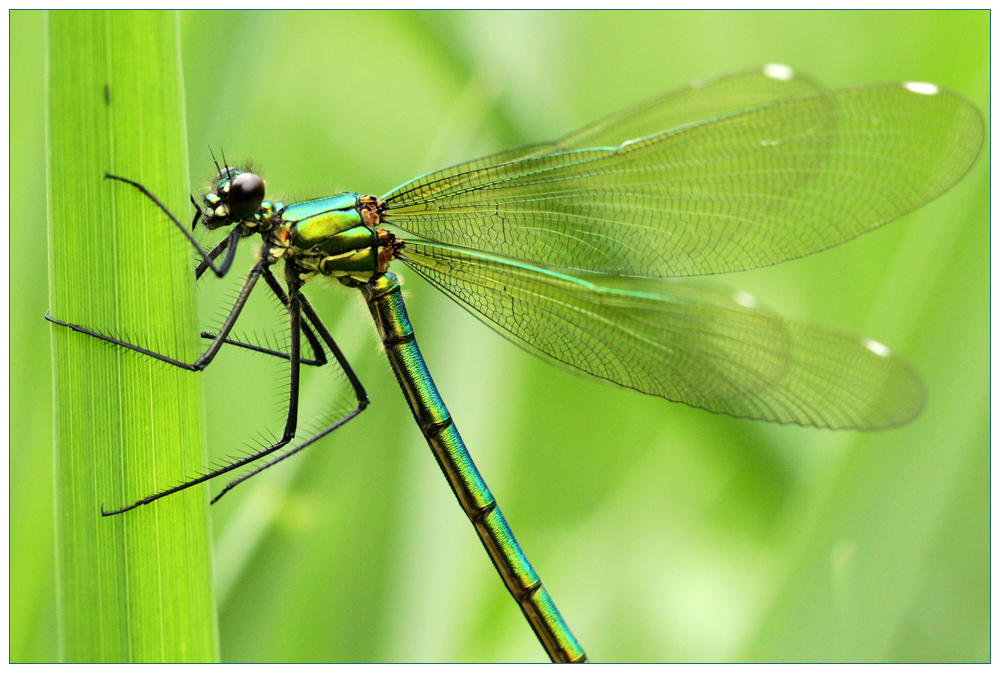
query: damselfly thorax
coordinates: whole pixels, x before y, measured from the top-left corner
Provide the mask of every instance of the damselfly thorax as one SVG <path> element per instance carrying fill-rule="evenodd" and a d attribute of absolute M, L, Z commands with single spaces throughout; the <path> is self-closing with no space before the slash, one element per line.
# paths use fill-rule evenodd
<path fill-rule="evenodd" d="M 261 256 L 269 265 L 282 260 L 293 267 L 300 281 L 306 282 L 317 274 L 335 278 L 350 288 L 369 282 L 375 273 L 387 271 L 389 263 L 404 243 L 393 234 L 378 227 L 384 203 L 373 196 L 349 192 L 288 205 L 263 201 L 264 181 L 254 173 L 228 166 L 221 169 L 214 179 L 211 188 L 203 197 L 202 220 L 210 230 L 228 224 L 238 227 L 244 237 L 259 233 L 263 240 Z"/>

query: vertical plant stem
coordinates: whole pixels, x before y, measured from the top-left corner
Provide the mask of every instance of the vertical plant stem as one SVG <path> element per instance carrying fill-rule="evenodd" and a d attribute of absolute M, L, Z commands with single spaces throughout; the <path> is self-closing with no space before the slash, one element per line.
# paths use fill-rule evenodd
<path fill-rule="evenodd" d="M 59 326 L 51 327 L 54 378 L 58 609 L 60 652 L 64 661 L 214 661 L 218 651 L 206 488 L 197 487 L 116 517 L 101 517 L 101 507 L 116 508 L 171 485 L 205 467 L 201 377 Z M 50 314 L 192 362 L 199 350 L 192 256 L 179 232 L 155 206 L 130 186 L 104 179 L 105 171 L 142 182 L 183 219 L 189 213 L 186 139 L 177 14 L 171 12 L 52 12 L 48 18 L 48 217 Z"/>

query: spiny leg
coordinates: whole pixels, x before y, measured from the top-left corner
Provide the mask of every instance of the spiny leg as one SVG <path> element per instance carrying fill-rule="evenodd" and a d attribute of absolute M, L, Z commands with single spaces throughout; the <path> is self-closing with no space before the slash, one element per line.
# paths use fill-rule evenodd
<path fill-rule="evenodd" d="M 212 500 L 212 505 L 236 486 L 263 471 L 301 451 L 345 424 L 358 415 L 368 406 L 369 402 L 366 391 L 325 325 L 303 295 L 300 295 L 301 307 L 304 315 L 308 316 L 320 333 L 351 383 L 359 405 L 348 414 L 306 441 L 233 481 L 227 484 Z"/>
<path fill-rule="evenodd" d="M 199 280 L 215 259 L 224 251 L 229 250 L 229 254 L 223 266 L 227 268 L 233 263 L 229 258 L 234 255 L 236 247 L 241 236 L 238 230 L 234 230 L 230 235 L 223 239 L 211 249 L 195 268 L 195 280 Z M 326 364 L 327 360 L 321 346 L 307 324 L 303 323 L 303 331 L 317 359 L 302 359 L 302 364 L 313 366 L 321 366 Z M 256 345 L 226 338 L 225 343 L 261 353 L 288 359 L 288 354 Z M 272 291 L 287 310 L 288 298 L 284 291 L 273 275 L 269 268 L 265 268 L 263 276 Z M 209 332 L 201 332 L 201 338 L 214 339 L 216 335 Z M 192 229 L 200 216 L 200 211 L 196 214 Z M 192 197 L 192 203 L 197 206 Z"/>
<path fill-rule="evenodd" d="M 229 483 L 211 500 L 210 504 L 214 504 L 226 494 L 238 485 L 270 467 L 279 463 L 306 448 L 344 425 L 362 412 L 366 406 L 359 406 L 333 424 L 318 433 L 301 444 L 260 466 L 248 473 Z"/>
<path fill-rule="evenodd" d="M 195 269 L 196 280 L 200 279 L 206 270 L 211 267 L 215 259 L 224 251 L 229 251 L 223 267 L 227 269 L 231 266 L 233 257 L 241 235 L 239 229 L 235 229 L 232 233 L 209 250 Z M 307 324 L 303 322 L 303 331 L 313 352 L 317 356 L 315 360 L 309 359 L 302 360 L 302 364 L 313 366 L 323 366 L 327 361 L 323 349 Z M 265 281 L 279 300 L 287 309 L 288 299 L 284 291 L 273 274 L 266 268 L 263 274 Z M 254 351 L 287 359 L 288 355 L 281 352 L 242 342 L 236 340 L 226 339 L 226 343 Z M 214 339 L 215 335 L 202 331 L 201 336 L 208 339 Z M 192 230 L 201 216 L 200 209 L 196 214 L 192 226 Z M 197 207 L 192 196 L 192 203 Z"/>
<path fill-rule="evenodd" d="M 316 356 L 316 361 L 303 361 L 309 364 L 314 364 L 321 365 L 326 364 L 327 361 L 325 353 L 321 344 L 313 332 L 308 323 L 318 320 L 318 316 L 313 311 L 312 316 L 308 315 L 305 316 L 306 320 L 302 320 L 302 331 L 308 342 L 311 349 Z M 283 305 L 287 307 L 289 303 L 289 299 L 281 285 L 269 268 L 265 270 L 263 277 L 268 286 Z M 301 306 L 309 306 L 304 294 L 299 292 Z"/>
<path fill-rule="evenodd" d="M 361 408 L 366 407 L 369 403 L 369 399 L 363 386 L 347 359 L 318 315 L 305 296 L 300 294 L 301 309 L 303 313 L 316 328 L 347 377 L 350 383 Z"/>
<path fill-rule="evenodd" d="M 297 427 L 299 393 L 300 365 L 299 351 L 300 345 L 300 321 L 301 307 L 299 289 L 300 283 L 289 286 L 290 352 L 289 356 L 290 372 L 290 388 L 288 410 L 284 431 L 281 440 L 263 449 L 223 467 L 169 489 L 164 490 L 142 499 L 128 506 L 112 510 L 105 510 L 102 505 L 101 511 L 103 516 L 109 516 L 125 512 L 201 483 L 251 463 L 287 445 L 294 437 Z"/>
<path fill-rule="evenodd" d="M 255 344 L 227 338 L 224 344 L 234 346 L 258 353 L 288 360 L 291 354 L 282 351 L 269 348 Z M 300 364 L 308 366 L 324 366 L 328 362 L 324 356 L 320 359 L 300 358 Z M 209 332 L 202 332 L 201 337 L 207 339 L 212 339 L 216 336 Z"/>
<path fill-rule="evenodd" d="M 323 366 L 328 362 L 321 344 L 317 339 L 306 320 L 302 320 L 302 331 L 316 357 L 315 359 L 300 359 L 301 364 L 312 366 Z M 256 352 L 286 359 L 290 358 L 287 353 L 253 344 L 226 338 L 225 343 Z M 287 310 L 289 301 L 285 292 L 269 268 L 264 268 L 263 278 L 277 298 Z M 202 331 L 201 336 L 207 339 L 215 338 L 214 334 Z M 304 294 L 301 300 L 305 300 Z"/>
<path fill-rule="evenodd" d="M 213 263 L 218 256 L 224 251 L 229 250 L 222 266 L 223 273 L 227 272 L 232 265 L 236 253 L 237 245 L 242 235 L 238 226 L 224 238 L 209 251 L 204 256 L 195 269 L 196 276 L 196 280 L 200 279 L 204 272 L 209 268 L 215 269 Z M 195 224 L 201 215 L 200 212 L 195 215 Z"/>
<path fill-rule="evenodd" d="M 198 281 L 213 261 L 224 251 L 228 248 L 229 240 L 229 235 L 224 238 L 211 249 L 207 253 L 205 257 L 201 259 L 195 270 L 195 277 Z M 200 215 L 198 212 L 195 217 L 196 222 Z"/>
<path fill-rule="evenodd" d="M 85 327 L 56 319 L 46 313 L 45 318 L 51 322 L 97 338 L 144 354 L 159 360 L 188 370 L 199 371 L 207 366 L 214 357 L 214 353 L 210 354 L 219 335 L 201 331 L 200 337 L 214 341 L 207 352 L 193 364 L 183 363 L 159 353 L 100 333 Z M 328 361 L 322 346 L 307 324 L 303 322 L 302 329 L 316 357 L 315 359 L 302 359 L 300 363 L 310 366 L 324 366 Z M 288 353 L 233 339 L 225 338 L 222 343 L 289 360 Z M 287 308 L 288 298 L 280 287 L 269 268 L 264 267 L 262 274 L 281 303 Z M 233 324 L 223 325 L 226 335 L 231 329 Z M 197 364 L 204 358 L 200 366 Z"/>
<path fill-rule="evenodd" d="M 236 299 L 219 332 L 213 339 L 207 350 L 194 363 L 187 363 L 130 343 L 108 336 L 99 333 L 82 326 L 69 323 L 52 318 L 46 311 L 45 318 L 51 322 L 149 356 L 157 360 L 191 371 L 201 371 L 211 363 L 228 336 L 245 305 L 257 281 L 267 268 L 266 260 L 261 260 L 254 266 L 240 290 Z"/>
<path fill-rule="evenodd" d="M 123 182 L 136 188 L 162 210 L 181 231 L 201 256 L 205 259 L 209 259 L 209 255 L 201 246 L 194 237 L 166 207 L 159 199 L 140 183 L 118 176 L 106 173 L 104 178 Z M 217 267 L 209 260 L 209 266 L 218 277 L 222 277 L 230 270 L 235 254 L 235 244 L 241 235 L 238 225 L 229 236 L 230 241 L 228 254 L 221 267 Z M 196 224 L 199 216 L 197 214 L 192 226 Z"/>

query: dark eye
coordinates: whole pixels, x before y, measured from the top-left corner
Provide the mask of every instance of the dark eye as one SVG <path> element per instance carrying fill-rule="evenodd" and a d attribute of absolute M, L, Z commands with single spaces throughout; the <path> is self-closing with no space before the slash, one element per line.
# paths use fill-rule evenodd
<path fill-rule="evenodd" d="M 233 179 L 229 186 L 228 198 L 229 214 L 232 219 L 240 220 L 251 217 L 260 207 L 265 195 L 265 188 L 264 181 L 257 175 L 253 173 L 241 173 Z"/>

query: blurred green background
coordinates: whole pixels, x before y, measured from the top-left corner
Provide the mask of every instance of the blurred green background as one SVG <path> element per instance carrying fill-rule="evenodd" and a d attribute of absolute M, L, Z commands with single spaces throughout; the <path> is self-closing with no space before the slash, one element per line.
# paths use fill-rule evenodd
<path fill-rule="evenodd" d="M 903 429 L 876 434 L 819 431 L 734 420 L 578 378 L 533 359 L 408 273 L 410 314 L 439 387 L 504 511 L 578 638 L 596 661 L 989 661 L 989 642 L 989 157 L 985 154 L 969 176 L 949 194 L 898 223 L 821 255 L 718 280 L 747 290 L 784 315 L 831 324 L 885 342 L 912 360 L 926 378 L 930 403 L 920 420 Z M 300 199 L 347 189 L 380 194 L 421 173 L 508 146 L 550 138 L 695 77 L 770 62 L 788 63 L 830 87 L 894 80 L 929 81 L 961 91 L 989 115 L 989 13 L 982 12 L 343 13 L 185 12 L 181 18 L 193 189 L 211 176 L 208 144 L 235 159 L 255 158 L 273 198 Z M 349 354 L 374 403 L 365 414 L 297 459 L 258 477 L 213 507 L 222 656 L 225 661 L 541 661 L 545 656 L 497 577 L 413 424 L 358 297 L 318 284 L 308 292 Z M 10 661 L 56 659 L 49 332 L 43 246 L 36 238 L 32 257 L 11 254 Z M 11 13 L 10 222 L 44 235 L 44 20 L 38 12 Z M 242 445 L 241 427 L 219 419 L 277 407 L 266 370 L 254 359 L 205 373 L 210 452 L 218 456 Z M 321 400 L 325 389 L 313 384 L 306 394 Z"/>

